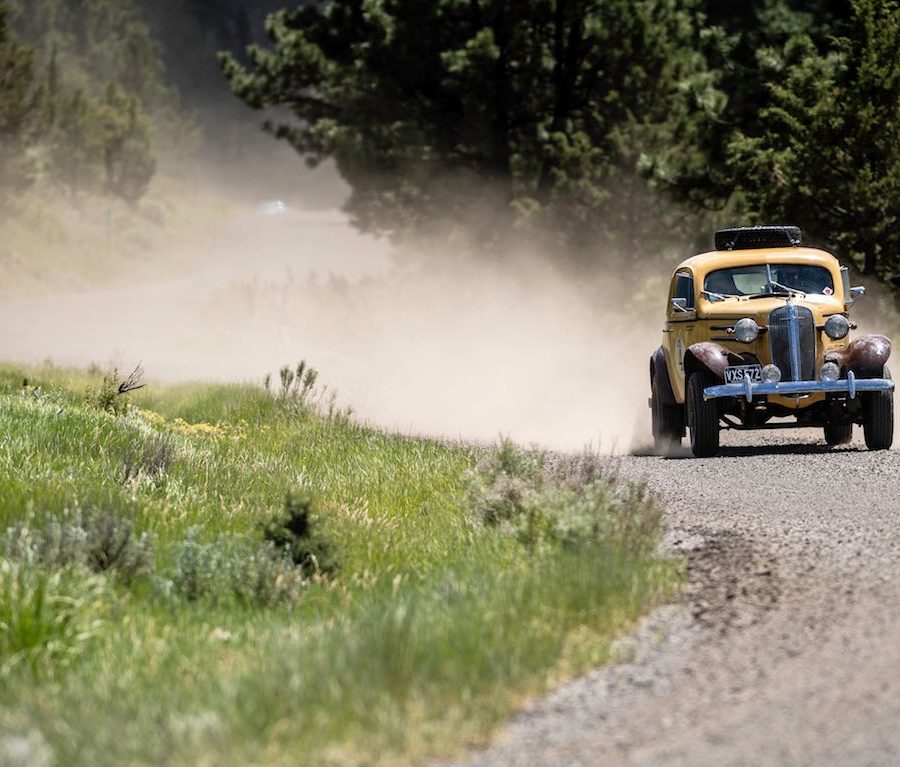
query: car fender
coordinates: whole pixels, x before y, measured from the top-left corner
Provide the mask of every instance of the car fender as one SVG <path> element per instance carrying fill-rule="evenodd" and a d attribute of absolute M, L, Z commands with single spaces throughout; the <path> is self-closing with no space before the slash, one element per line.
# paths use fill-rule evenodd
<path fill-rule="evenodd" d="M 651 382 L 655 374 L 659 378 L 660 384 L 659 391 L 662 404 L 669 405 L 674 405 L 679 404 L 676 399 L 673 390 L 669 371 L 662 345 L 653 354 L 650 359 L 650 370 Z"/>
<path fill-rule="evenodd" d="M 892 348 L 891 341 L 886 336 L 873 334 L 861 336 L 842 349 L 829 351 L 825 355 L 825 361 L 835 361 L 845 371 L 850 370 L 859 378 L 881 378 Z"/>
<path fill-rule="evenodd" d="M 743 358 L 727 349 L 720 344 L 712 342 L 697 342 L 688 347 L 685 353 L 684 362 L 685 375 L 687 379 L 692 373 L 704 370 L 709 372 L 720 381 L 724 381 L 724 369 L 729 366 L 748 364 Z"/>

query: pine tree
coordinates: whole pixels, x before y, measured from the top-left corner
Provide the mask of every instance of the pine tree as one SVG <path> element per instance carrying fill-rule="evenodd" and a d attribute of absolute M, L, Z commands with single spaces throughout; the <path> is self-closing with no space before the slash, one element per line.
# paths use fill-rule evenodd
<path fill-rule="evenodd" d="M 800 224 L 814 240 L 856 259 L 865 273 L 878 275 L 900 286 L 900 58 L 900 6 L 893 0 L 854 0 L 851 25 L 823 52 L 809 36 L 796 38 L 789 47 L 781 80 L 770 83 L 771 104 L 761 113 L 764 129 L 760 135 L 739 135 L 730 146 L 729 164 L 748 209 L 758 221 L 783 221 Z"/>
<path fill-rule="evenodd" d="M 109 85 L 98 110 L 97 117 L 100 151 L 102 155 L 105 174 L 105 190 L 131 203 L 137 202 L 145 193 L 156 171 L 156 163 L 153 155 L 148 122 L 140 110 L 140 103 L 136 97 L 128 95 L 116 85 Z"/>
<path fill-rule="evenodd" d="M 173 92 L 164 82 L 164 69 L 158 47 L 133 0 L 71 0 L 62 4 L 53 0 L 12 0 L 15 24 L 32 37 L 42 65 L 41 84 L 38 94 L 40 123 L 46 134 L 48 175 L 64 184 L 74 197 L 84 191 L 97 191 L 118 196 L 133 203 L 144 194 L 157 168 L 151 138 L 151 122 L 170 139 L 178 133 L 181 122 Z"/>
<path fill-rule="evenodd" d="M 38 100 L 35 85 L 34 53 L 32 49 L 17 42 L 13 37 L 9 28 L 7 7 L 0 3 L 0 200 L 5 194 L 27 186 L 31 177 L 31 165 L 26 154 L 26 149 L 35 139 Z"/>
<path fill-rule="evenodd" d="M 165 83 L 165 72 L 160 49 L 134 0 L 10 0 L 14 25 L 37 50 L 43 64 L 54 53 L 68 83 L 95 97 L 101 96 L 107 84 L 112 82 L 139 98 L 144 109 L 150 113 L 174 109 L 176 103 L 175 94 Z"/>
<path fill-rule="evenodd" d="M 50 176 L 65 185 L 73 198 L 77 198 L 81 192 L 97 188 L 99 181 L 99 165 L 100 151 L 97 115 L 93 104 L 80 88 L 64 92 L 59 101 L 60 119 L 52 135 L 50 147 Z"/>
<path fill-rule="evenodd" d="M 484 230 L 498 229 L 503 218 L 548 223 L 571 243 L 590 244 L 599 235 L 619 228 L 614 219 L 625 209 L 618 191 L 641 186 L 635 171 L 643 150 L 667 132 L 657 129 L 684 112 L 685 84 L 701 80 L 705 61 L 691 52 L 695 32 L 685 6 L 666 0 L 424 0 L 420 2 L 342 0 L 276 13 L 268 19 L 271 48 L 251 48 L 246 68 L 232 55 L 223 56 L 224 68 L 236 93 L 254 108 L 289 107 L 298 120 L 269 126 L 276 135 L 290 142 L 312 165 L 332 156 L 353 190 L 349 208 L 360 225 L 369 229 L 395 231 L 488 208 Z M 493 192 L 499 206 L 484 205 Z"/>
<path fill-rule="evenodd" d="M 658 151 L 646 158 L 645 170 L 653 176 L 659 188 L 699 208 L 712 210 L 741 208 L 733 193 L 739 182 L 729 161 L 729 146 L 736 136 L 759 136 L 764 130 L 762 113 L 770 103 L 770 82 L 781 77 L 785 66 L 784 51 L 800 38 L 810 40 L 814 49 L 825 49 L 832 38 L 847 28 L 852 15 L 849 0 L 749 0 L 739 3 L 723 3 L 716 0 L 700 0 L 693 10 L 693 24 L 696 30 L 695 48 L 708 62 L 703 92 L 698 92 L 689 113 L 684 116 L 681 132 L 671 136 L 669 142 L 660 142 Z"/>

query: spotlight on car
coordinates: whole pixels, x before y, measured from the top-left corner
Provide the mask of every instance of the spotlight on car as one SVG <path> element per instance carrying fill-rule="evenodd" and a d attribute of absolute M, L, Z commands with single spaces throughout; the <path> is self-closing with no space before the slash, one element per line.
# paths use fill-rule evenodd
<path fill-rule="evenodd" d="M 826 361 L 820 368 L 819 376 L 822 381 L 829 382 L 833 382 L 838 380 L 840 375 L 840 368 L 834 361 Z"/>
<path fill-rule="evenodd" d="M 829 337 L 834 340 L 839 340 L 846 337 L 850 330 L 850 323 L 848 319 L 842 315 L 831 315 L 826 321 L 824 325 L 824 330 Z"/>
<path fill-rule="evenodd" d="M 761 371 L 761 378 L 763 383 L 772 384 L 780 382 L 782 375 L 781 371 L 777 365 L 773 364 L 766 364 Z"/>
<path fill-rule="evenodd" d="M 756 340 L 760 331 L 758 324 L 751 318 L 743 318 L 736 322 L 734 326 L 734 336 L 740 343 L 750 343 Z"/>

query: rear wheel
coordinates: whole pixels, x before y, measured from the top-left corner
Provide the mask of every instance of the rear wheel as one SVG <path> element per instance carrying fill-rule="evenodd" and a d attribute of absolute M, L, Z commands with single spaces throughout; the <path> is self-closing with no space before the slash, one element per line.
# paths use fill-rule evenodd
<path fill-rule="evenodd" d="M 713 456 L 719 451 L 719 421 L 718 406 L 716 400 L 704 400 L 703 395 L 704 389 L 717 383 L 716 379 L 709 373 L 705 371 L 697 371 L 690 375 L 687 384 L 686 401 L 692 453 L 697 457 L 708 457 Z"/>
<path fill-rule="evenodd" d="M 654 373 L 651 382 L 651 401 L 652 429 L 655 449 L 659 452 L 665 452 L 680 444 L 683 433 L 683 418 L 681 408 L 677 405 L 666 405 L 663 401 L 660 394 L 660 385 L 657 377 Z"/>
<path fill-rule="evenodd" d="M 852 424 L 840 424 L 826 423 L 824 427 L 824 436 L 826 443 L 830 446 L 836 446 L 846 444 L 850 442 L 852 438 Z"/>
<path fill-rule="evenodd" d="M 893 391 L 864 392 L 862 396 L 863 414 L 863 429 L 866 446 L 871 450 L 886 450 L 891 447 L 893 440 Z M 889 370 L 885 366 L 883 374 L 884 378 L 891 378 Z"/>

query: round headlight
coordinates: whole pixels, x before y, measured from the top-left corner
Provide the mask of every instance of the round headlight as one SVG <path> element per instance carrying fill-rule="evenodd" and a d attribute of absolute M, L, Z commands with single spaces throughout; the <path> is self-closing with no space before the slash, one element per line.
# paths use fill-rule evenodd
<path fill-rule="evenodd" d="M 832 315 L 825 321 L 824 329 L 827 335 L 834 340 L 840 340 L 847 336 L 850 330 L 850 323 L 848 319 L 842 315 Z"/>
<path fill-rule="evenodd" d="M 760 329 L 757 323 L 751 318 L 744 318 L 735 323 L 734 328 L 734 336 L 739 342 L 748 343 L 755 341 L 759 334 Z"/>
<path fill-rule="evenodd" d="M 825 361 L 820 369 L 819 376 L 822 381 L 831 382 L 837 381 L 839 379 L 840 369 L 836 363 L 832 361 Z"/>
<path fill-rule="evenodd" d="M 761 371 L 762 382 L 771 384 L 780 382 L 782 374 L 777 365 L 773 364 L 766 364 Z"/>

